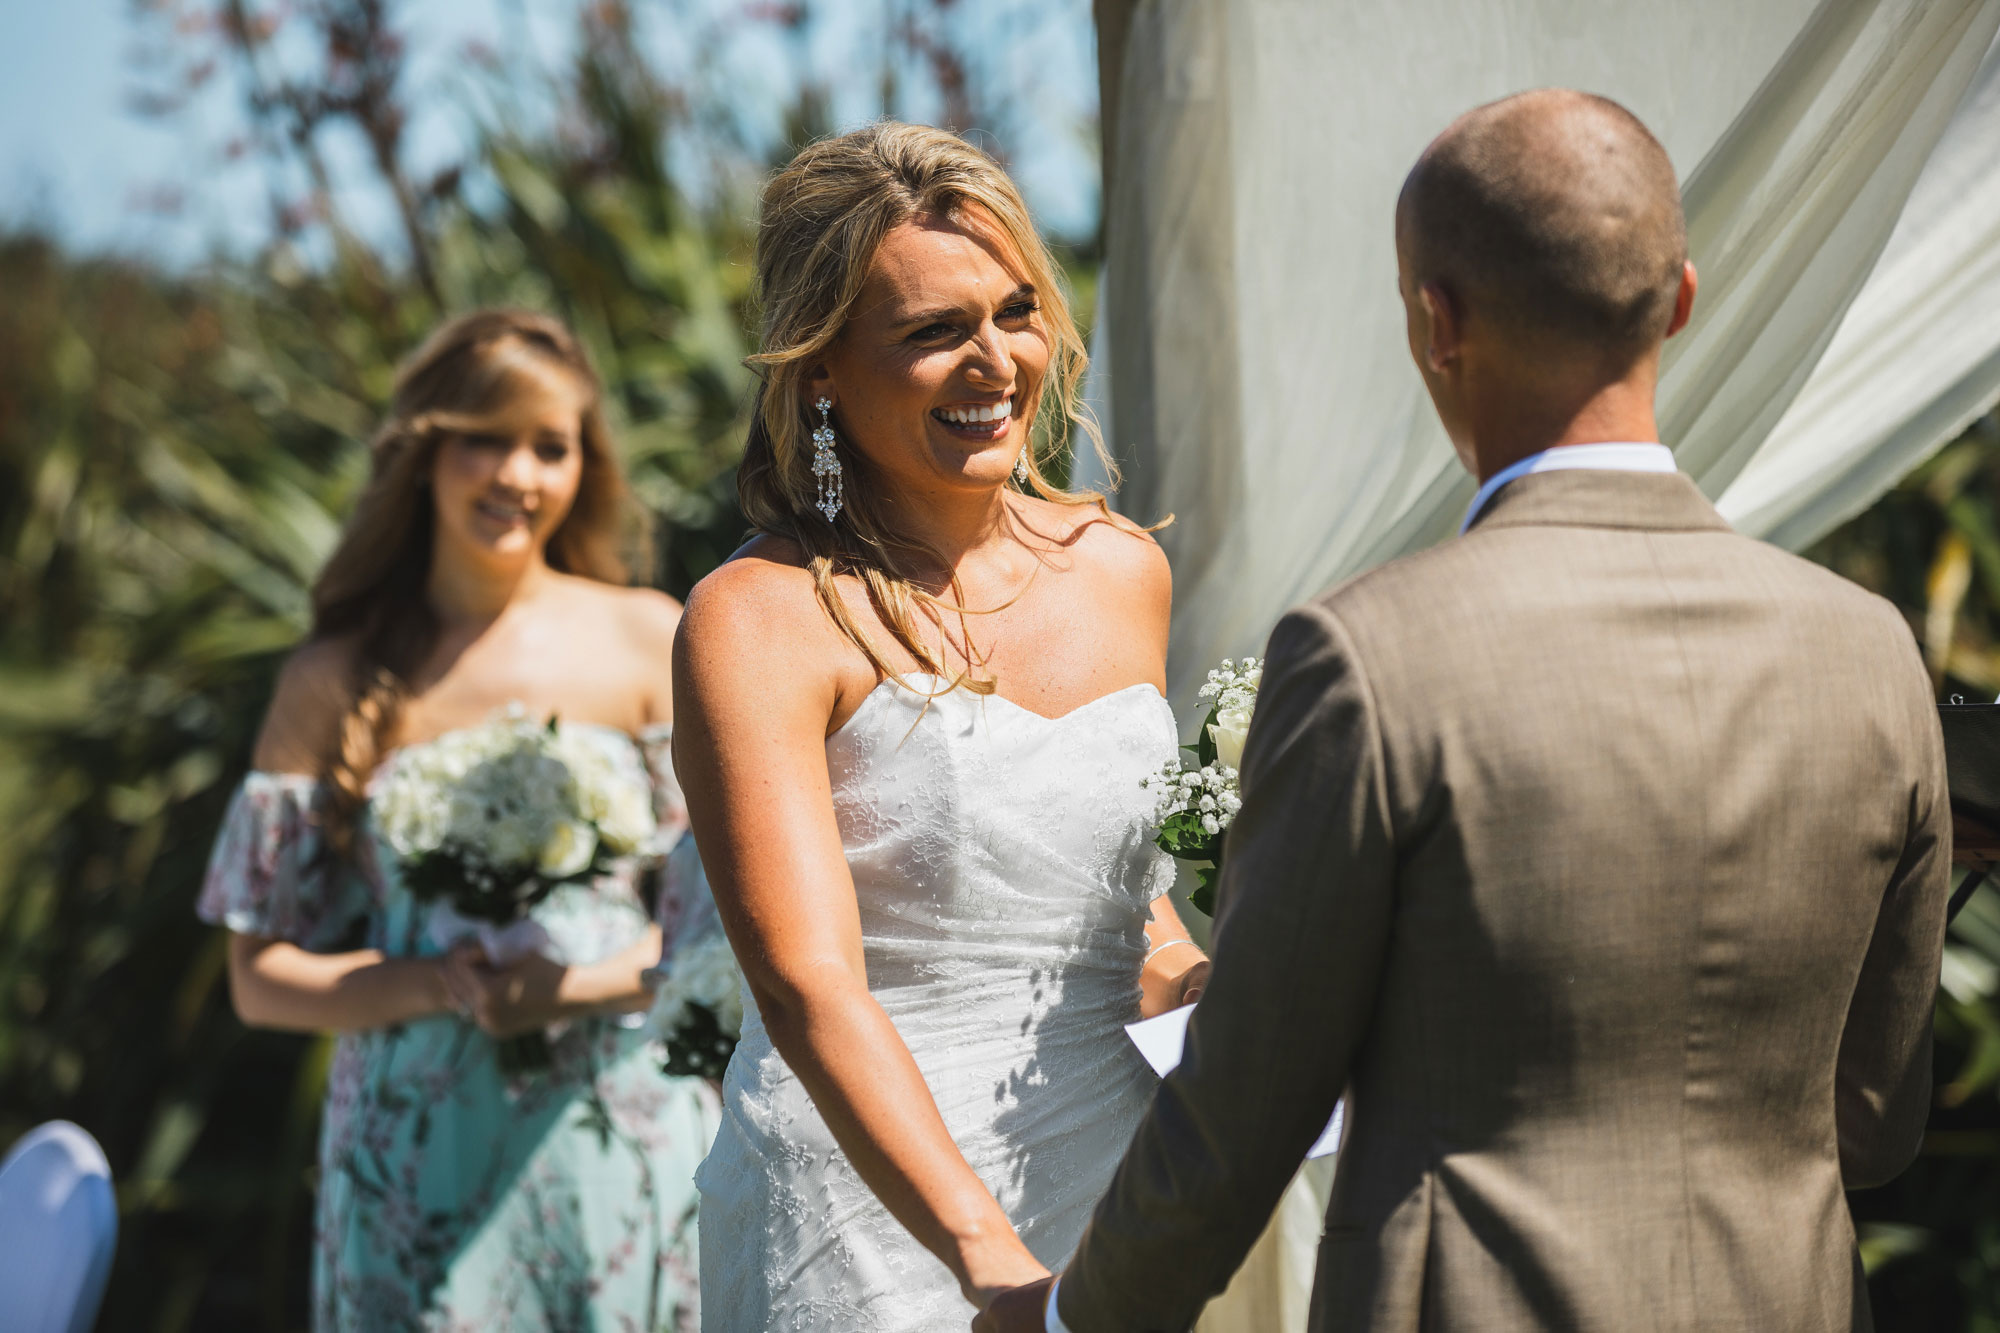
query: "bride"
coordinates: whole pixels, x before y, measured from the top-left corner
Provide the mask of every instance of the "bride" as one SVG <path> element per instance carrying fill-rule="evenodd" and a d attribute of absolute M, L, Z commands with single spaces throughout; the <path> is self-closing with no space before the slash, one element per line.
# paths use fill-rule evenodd
<path fill-rule="evenodd" d="M 1040 1277 L 1075 1244 L 1156 1084 L 1120 1027 L 1194 999 L 1208 966 L 1163 897 L 1172 873 L 1149 839 L 1142 779 L 1176 757 L 1175 721 L 1161 695 L 1171 582 L 1164 556 L 1146 533 L 1042 475 L 1077 426 L 1077 377 L 1086 361 L 1055 270 L 1014 185 L 993 161 L 944 131 L 888 123 L 810 146 L 765 189 L 756 260 L 764 310 L 761 388 L 739 490 L 759 535 L 692 593 L 675 649 L 676 755 L 700 852 L 754 1003 L 724 1085 L 724 1125 L 698 1177 L 706 1329 L 926 1330 L 955 1325 L 997 1290 Z"/>

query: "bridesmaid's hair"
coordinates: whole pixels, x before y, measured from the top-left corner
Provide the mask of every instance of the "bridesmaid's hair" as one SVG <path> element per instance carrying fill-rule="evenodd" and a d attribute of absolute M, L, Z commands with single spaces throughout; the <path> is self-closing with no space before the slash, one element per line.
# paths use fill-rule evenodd
<path fill-rule="evenodd" d="M 882 675 L 897 674 L 837 593 L 837 576 L 859 577 L 894 638 L 926 671 L 984 694 L 994 683 L 951 671 L 918 631 L 917 606 L 924 602 L 955 615 L 967 614 L 955 577 L 949 606 L 918 585 L 917 573 L 951 567 L 939 552 L 896 526 L 868 461 L 843 441 L 835 446 L 846 475 L 843 508 L 831 524 L 816 511 L 811 435 L 815 422 L 808 386 L 810 371 L 846 326 L 883 237 L 913 218 L 943 218 L 996 233 L 1010 246 L 1037 295 L 1053 345 L 1050 369 L 1032 416 L 1025 489 L 1060 504 L 1104 506 L 1100 493 L 1058 489 L 1045 478 L 1040 464 L 1061 454 L 1081 429 L 1113 479 L 1117 475 L 1079 393 L 1087 356 L 1057 267 L 1013 182 L 998 163 L 956 135 L 933 128 L 886 121 L 809 145 L 769 181 L 762 194 L 755 258 L 757 288 L 762 305 L 760 351 L 746 362 L 761 375 L 737 483 L 742 510 L 757 531 L 791 540 L 803 549 L 821 607 Z"/>
<path fill-rule="evenodd" d="M 435 530 L 431 483 L 437 450 L 445 436 L 478 430 L 533 383 L 522 373 L 534 362 L 562 368 L 585 389 L 585 403 L 579 425 L 582 471 L 575 503 L 547 543 L 546 559 L 557 570 L 618 585 L 630 579 L 626 553 L 639 549 L 628 492 L 601 408 L 601 385 L 578 339 L 561 321 L 536 312 L 487 308 L 462 315 L 437 328 L 397 369 L 388 417 L 371 442 L 371 474 L 337 545 L 312 587 L 312 641 L 345 640 L 353 645 L 346 711 L 321 775 L 331 788 L 334 817 L 328 830 L 336 847 L 346 850 L 370 779 L 410 692 L 412 678 L 437 646 L 438 626 L 425 595 Z"/>

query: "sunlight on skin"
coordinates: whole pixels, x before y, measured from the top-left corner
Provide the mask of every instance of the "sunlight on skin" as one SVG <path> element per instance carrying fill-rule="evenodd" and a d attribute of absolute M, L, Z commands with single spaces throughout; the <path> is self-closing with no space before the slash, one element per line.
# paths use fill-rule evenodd
<path fill-rule="evenodd" d="M 919 528 L 946 526 L 925 521 L 926 511 L 996 510 L 1016 459 L 1029 438 L 1052 353 L 1051 339 L 1038 317 L 1039 303 L 1017 261 L 997 237 L 941 220 L 920 220 L 897 227 L 884 238 L 848 326 L 811 382 L 812 396 L 833 399 L 836 425 L 845 438 L 894 482 L 893 491 L 914 501 L 909 516 Z M 940 416 L 955 409 L 1003 404 L 1011 405 L 1004 421 L 959 425 Z"/>

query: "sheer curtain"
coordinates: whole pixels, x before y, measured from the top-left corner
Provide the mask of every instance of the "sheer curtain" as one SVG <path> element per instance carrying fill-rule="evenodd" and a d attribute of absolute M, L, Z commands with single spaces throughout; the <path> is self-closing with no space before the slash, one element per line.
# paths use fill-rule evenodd
<path fill-rule="evenodd" d="M 1682 178 L 1701 290 L 1694 323 L 1670 344 L 1659 398 L 1663 433 L 1687 469 L 1743 531 L 1802 547 L 1854 512 L 2000 397 L 2000 55 L 1991 59 L 2000 0 L 1479 0 L 1096 0 L 1105 80 L 1107 256 L 1091 395 L 1125 479 L 1118 508 L 1144 520 L 1177 515 L 1161 536 L 1177 577 L 1169 698 L 1188 716 L 1201 677 L 1219 657 L 1257 652 L 1282 610 L 1352 574 L 1450 535 L 1473 490 L 1442 435 L 1408 356 L 1394 280 L 1392 204 L 1420 148 L 1462 110 L 1517 90 L 1560 84 L 1612 95 L 1662 138 Z M 1202 1333 L 1301 1329 L 1328 1177 L 1318 1162 L 1295 1185 L 1229 1293 L 1203 1316 Z"/>
<path fill-rule="evenodd" d="M 1995 45 L 1921 176 L 1885 251 L 1799 395 L 1743 471 L 1720 494 L 1721 511 L 1741 530 L 1796 550 L 1808 545 L 1864 508 L 1923 459 L 2000 400 L 2000 44 Z"/>
<path fill-rule="evenodd" d="M 1681 0 L 1670 6 L 1578 0 L 1376 0 L 1143 0 L 1122 15 L 1119 91 L 1110 131 L 1104 328 L 1112 449 L 1126 475 L 1119 508 L 1139 518 L 1178 517 L 1162 535 L 1177 574 L 1171 697 L 1183 708 L 1214 659 L 1255 651 L 1283 609 L 1354 573 L 1448 535 L 1470 494 L 1408 360 L 1394 280 L 1391 211 L 1403 175 L 1424 144 L 1462 109 L 1518 89 L 1559 83 L 1614 95 L 1659 133 L 1682 175 L 1702 292 L 1694 324 L 1670 344 L 1659 404 L 1665 437 L 1711 496 L 1743 481 L 1728 507 L 1751 531 L 1807 541 L 1990 400 L 1994 384 L 1991 284 L 1993 211 L 1977 192 L 1996 184 L 1993 97 L 1967 96 L 2000 23 L 2000 0 Z M 1921 175 L 1926 183 L 1885 265 L 1877 266 Z M 1858 307 L 1825 377 L 1813 378 L 1851 306 Z"/>

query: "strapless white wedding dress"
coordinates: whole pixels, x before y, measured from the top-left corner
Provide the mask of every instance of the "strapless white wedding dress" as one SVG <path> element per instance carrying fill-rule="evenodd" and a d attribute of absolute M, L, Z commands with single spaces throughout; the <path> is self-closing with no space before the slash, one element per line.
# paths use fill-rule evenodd
<path fill-rule="evenodd" d="M 1136 1016 L 1149 903 L 1172 884 L 1171 862 L 1150 841 L 1144 780 L 1177 755 L 1173 713 L 1151 685 L 1117 691 L 1051 720 L 1001 698 L 955 691 L 927 699 L 930 677 L 880 685 L 826 745 L 837 819 L 858 900 L 870 988 L 905 1040 L 957 1145 L 1039 1259 L 1054 1268 L 1069 1256 L 1158 1082 L 1121 1031 Z M 852 1168 L 749 1005 L 744 1032 L 725 1079 L 723 1126 L 698 1174 L 703 1326 L 709 1333 L 895 1333 L 964 1328 L 973 1313 L 948 1270 L 887 1213 Z"/>

